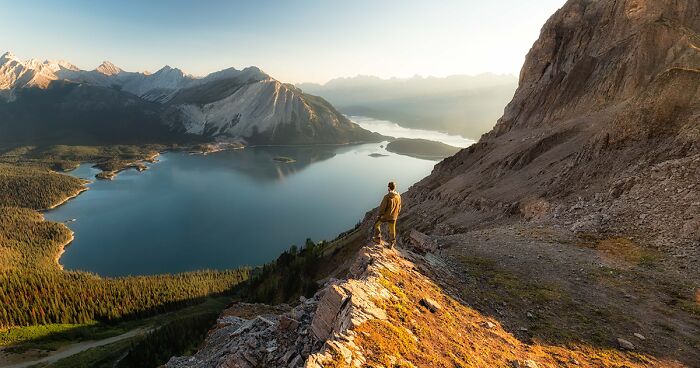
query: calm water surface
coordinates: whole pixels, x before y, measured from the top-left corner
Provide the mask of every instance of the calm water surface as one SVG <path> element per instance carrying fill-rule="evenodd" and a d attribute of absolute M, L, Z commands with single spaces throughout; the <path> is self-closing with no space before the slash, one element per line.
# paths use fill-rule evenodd
<path fill-rule="evenodd" d="M 377 144 L 337 147 L 261 147 L 221 152 L 204 156 L 175 152 L 161 155 L 160 161 L 141 173 L 131 170 L 120 173 L 114 181 L 95 181 L 85 193 L 46 214 L 47 219 L 55 221 L 76 221 L 66 223 L 75 233 L 75 239 L 59 261 L 68 269 L 88 271 L 107 276 L 180 272 L 201 269 L 224 269 L 247 265 L 258 265 L 272 260 L 293 244 L 302 245 L 307 237 L 316 241 L 334 238 L 337 234 L 354 226 L 366 211 L 380 204 L 388 180 L 398 180 L 400 192 L 429 174 L 436 162 L 388 153 Z M 91 180 L 98 171 L 86 164 L 71 173 Z M 295 163 L 278 163 L 271 159 L 277 156 L 294 157 Z M 370 153 L 384 153 L 387 157 L 369 157 Z"/>

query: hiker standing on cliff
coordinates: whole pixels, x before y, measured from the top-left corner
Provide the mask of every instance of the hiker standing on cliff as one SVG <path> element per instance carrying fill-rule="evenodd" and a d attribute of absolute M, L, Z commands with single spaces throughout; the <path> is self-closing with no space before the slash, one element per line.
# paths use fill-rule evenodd
<path fill-rule="evenodd" d="M 401 209 L 401 198 L 399 194 L 396 190 L 396 185 L 393 181 L 388 183 L 388 192 L 384 197 L 379 207 L 378 217 L 374 227 L 373 237 L 373 241 L 378 244 L 381 244 L 381 226 L 384 222 L 387 224 L 389 236 L 388 243 L 388 247 L 390 248 L 394 246 L 396 242 L 396 221 Z"/>

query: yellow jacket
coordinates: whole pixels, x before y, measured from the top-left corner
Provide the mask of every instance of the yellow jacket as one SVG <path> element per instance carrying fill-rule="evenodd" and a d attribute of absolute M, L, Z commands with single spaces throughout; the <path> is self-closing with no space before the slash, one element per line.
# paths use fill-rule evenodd
<path fill-rule="evenodd" d="M 379 220 L 384 221 L 395 221 L 397 218 L 401 209 L 401 197 L 397 191 L 391 191 L 385 195 L 379 207 Z"/>

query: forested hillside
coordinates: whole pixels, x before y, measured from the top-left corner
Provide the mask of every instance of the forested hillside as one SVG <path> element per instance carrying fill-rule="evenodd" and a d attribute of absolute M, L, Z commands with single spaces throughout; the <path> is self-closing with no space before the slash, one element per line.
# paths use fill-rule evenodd
<path fill-rule="evenodd" d="M 111 321 L 148 316 L 179 308 L 209 295 L 224 293 L 248 277 L 248 269 L 225 271 L 205 271 L 180 274 L 115 278 L 103 278 L 93 274 L 61 270 L 58 259 L 64 247 L 72 238 L 72 233 L 64 224 L 46 221 L 38 211 L 56 205 L 85 189 L 83 180 L 50 170 L 59 163 L 75 163 L 87 160 L 100 162 L 105 166 L 112 168 L 152 154 L 152 147 L 123 147 L 55 147 L 43 149 L 19 149 L 4 153 L 0 159 L 0 269 L 0 328 L 56 323 L 84 323 L 92 321 Z"/>

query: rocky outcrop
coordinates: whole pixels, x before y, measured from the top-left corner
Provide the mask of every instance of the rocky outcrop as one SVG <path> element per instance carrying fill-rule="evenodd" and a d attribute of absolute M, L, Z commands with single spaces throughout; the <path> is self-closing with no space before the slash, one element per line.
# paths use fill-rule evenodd
<path fill-rule="evenodd" d="M 311 352 L 319 349 L 321 344 L 310 331 L 311 319 L 318 303 L 317 297 L 303 300 L 298 306 L 282 314 L 274 314 L 285 307 L 270 308 L 269 306 L 240 303 L 234 305 L 225 310 L 196 354 L 190 357 L 173 357 L 167 362 L 166 367 L 179 368 L 227 367 L 234 368 L 273 367 L 301 367 Z M 245 318 L 240 316 L 241 310 L 257 311 L 257 316 L 246 315 Z"/>

